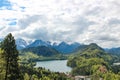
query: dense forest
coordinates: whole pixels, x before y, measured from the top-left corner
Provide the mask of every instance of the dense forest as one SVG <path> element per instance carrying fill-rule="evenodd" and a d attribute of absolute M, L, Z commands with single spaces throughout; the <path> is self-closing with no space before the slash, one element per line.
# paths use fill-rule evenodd
<path fill-rule="evenodd" d="M 111 55 L 107 53 L 100 47 L 97 44 L 93 43 L 92 44 L 85 46 L 84 46 L 80 48 L 74 53 L 76 53 L 73 57 L 73 55 L 69 57 L 69 59 L 67 65 L 72 67 L 73 68 L 71 74 L 75 76 L 76 75 L 82 75 L 86 76 L 86 75 L 91 77 L 92 79 L 93 80 L 99 80 L 101 78 L 105 80 L 120 80 L 120 66 L 118 65 L 114 65 L 112 64 L 120 59 L 116 56 L 115 55 Z"/>

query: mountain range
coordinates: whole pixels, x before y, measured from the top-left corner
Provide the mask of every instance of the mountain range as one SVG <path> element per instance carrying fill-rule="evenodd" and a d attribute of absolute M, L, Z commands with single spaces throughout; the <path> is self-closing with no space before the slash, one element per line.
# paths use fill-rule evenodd
<path fill-rule="evenodd" d="M 58 52 L 65 53 L 65 54 L 73 52 L 77 47 L 81 45 L 81 44 L 76 42 L 69 44 L 65 42 L 62 42 L 58 44 L 59 43 L 54 42 L 53 44 L 49 41 L 38 40 L 34 40 L 34 41 L 30 43 L 24 40 L 24 39 L 19 38 L 17 39 L 16 40 L 16 45 L 18 50 L 21 50 L 27 48 L 32 48 L 30 47 L 34 48 L 32 47 L 44 46 L 53 48 L 57 50 Z M 1 39 L 0 37 L 0 42 L 3 41 L 2 37 Z"/>
<path fill-rule="evenodd" d="M 67 54 L 68 53 L 72 53 L 76 48 L 80 46 L 80 44 L 76 42 L 75 42 L 71 44 L 69 44 L 65 42 L 61 42 L 61 43 L 57 45 L 53 45 L 52 47 L 59 51 L 59 52 Z"/>
<path fill-rule="evenodd" d="M 120 56 L 120 47 L 117 48 L 105 49 L 105 51 L 113 55 L 117 55 Z"/>
<path fill-rule="evenodd" d="M 30 43 L 24 40 L 24 39 L 19 38 L 17 39 L 16 40 L 16 45 L 18 50 L 22 50 L 23 49 L 33 47 L 43 46 L 50 47 L 55 49 L 59 52 L 65 54 L 71 53 L 77 51 L 78 49 L 79 53 L 82 49 L 83 48 L 87 46 L 88 45 L 81 44 L 76 42 L 69 44 L 65 42 L 64 41 L 59 43 L 59 44 L 55 42 L 53 44 L 49 41 L 45 41 L 38 39 L 40 40 L 34 40 L 34 41 Z M 106 52 L 117 55 L 120 55 L 120 47 L 116 48 L 112 48 L 108 49 L 109 48 L 103 50 L 107 51 Z M 3 41 L 3 38 L 0 38 L 0 42 Z"/>
<path fill-rule="evenodd" d="M 27 47 L 28 43 L 24 40 L 19 38 L 20 39 L 16 39 L 17 50 L 18 49 L 20 50 Z"/>

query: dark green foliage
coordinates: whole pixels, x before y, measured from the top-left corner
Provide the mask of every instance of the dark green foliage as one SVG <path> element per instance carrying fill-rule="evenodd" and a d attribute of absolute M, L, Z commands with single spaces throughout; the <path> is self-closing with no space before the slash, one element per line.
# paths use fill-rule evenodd
<path fill-rule="evenodd" d="M 7 35 L 2 43 L 1 47 L 2 49 L 3 51 L 4 49 L 4 55 L 6 63 L 6 69 L 5 80 L 19 80 L 20 78 L 20 73 L 18 63 L 18 52 L 16 48 L 15 41 L 15 40 L 11 33 Z"/>
<path fill-rule="evenodd" d="M 60 53 L 56 50 L 52 48 L 44 46 L 40 46 L 36 47 L 31 47 L 23 49 L 22 52 L 32 52 L 40 56 L 44 56 L 49 57 L 55 55 L 59 55 Z"/>
<path fill-rule="evenodd" d="M 116 74 L 120 73 L 120 65 L 115 65 L 111 66 L 112 68 L 112 72 L 116 73 Z"/>
<path fill-rule="evenodd" d="M 56 72 L 52 72 L 43 68 L 39 67 L 40 68 L 35 68 L 31 67 L 31 64 L 27 64 L 27 66 L 25 63 L 23 66 L 22 64 L 20 68 L 22 71 L 22 75 L 24 76 L 24 80 L 30 80 L 28 79 L 33 80 L 72 80 L 70 79 L 63 73 Z"/>
<path fill-rule="evenodd" d="M 77 48 L 77 49 L 73 52 L 77 54 L 78 52 L 78 54 L 89 49 L 89 50 L 93 50 L 97 49 L 101 51 L 105 51 L 95 43 L 91 43 L 90 45 L 82 45 Z"/>
<path fill-rule="evenodd" d="M 62 60 L 67 59 L 67 56 L 61 54 L 57 55 L 49 56 L 50 57 L 42 56 L 38 55 L 32 52 L 21 52 L 20 50 L 19 54 L 20 52 L 19 57 L 20 60 L 18 61 L 21 63 L 29 63 L 31 61 L 33 62 L 37 61 L 50 60 Z"/>
<path fill-rule="evenodd" d="M 39 47 L 34 47 L 26 48 L 20 51 L 20 56 L 21 62 L 23 62 L 27 61 L 28 62 L 30 60 L 35 61 L 48 60 L 62 60 L 60 59 L 64 60 L 62 59 L 67 59 L 67 56 L 59 53 L 58 51 L 52 48 L 44 46 L 37 46 Z"/>
<path fill-rule="evenodd" d="M 4 80 L 5 78 L 5 66 L 6 64 L 4 54 L 3 56 L 4 51 L 0 49 L 0 80 Z"/>

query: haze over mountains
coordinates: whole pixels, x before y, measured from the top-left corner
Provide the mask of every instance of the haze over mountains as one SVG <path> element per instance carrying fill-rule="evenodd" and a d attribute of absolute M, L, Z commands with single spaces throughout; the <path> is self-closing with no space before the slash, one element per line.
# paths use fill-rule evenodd
<path fill-rule="evenodd" d="M 23 39 L 19 38 L 17 39 L 16 40 L 17 49 L 20 50 L 27 48 L 31 48 L 32 46 L 32 48 L 42 46 L 50 47 L 56 49 L 58 52 L 66 54 L 71 53 L 80 49 L 81 51 L 83 47 L 84 50 L 84 47 L 88 46 L 87 45 L 81 44 L 76 42 L 69 44 L 63 41 L 64 42 L 56 43 L 57 42 L 51 43 L 50 41 L 36 40 L 32 42 L 28 42 Z M 120 47 L 116 48 L 112 48 L 108 49 L 109 48 L 103 50 L 105 50 L 105 51 L 112 54 L 119 55 L 120 53 Z M 3 38 L 0 38 L 0 42 L 3 41 Z"/>
<path fill-rule="evenodd" d="M 116 55 L 120 55 L 120 47 L 117 48 L 105 49 L 106 52 Z"/>
<path fill-rule="evenodd" d="M 81 44 L 76 42 L 69 44 L 65 42 L 62 42 L 58 44 L 59 43 L 54 42 L 53 45 L 50 41 L 36 40 L 30 43 L 24 40 L 25 39 L 18 38 L 17 40 L 16 38 L 16 43 L 18 51 L 19 50 L 21 50 L 25 48 L 32 48 L 30 47 L 34 48 L 33 47 L 43 46 L 55 48 L 56 50 L 62 53 L 70 53 L 74 51 L 77 47 L 81 45 Z M 0 41 L 4 40 L 2 38 L 1 37 Z"/>

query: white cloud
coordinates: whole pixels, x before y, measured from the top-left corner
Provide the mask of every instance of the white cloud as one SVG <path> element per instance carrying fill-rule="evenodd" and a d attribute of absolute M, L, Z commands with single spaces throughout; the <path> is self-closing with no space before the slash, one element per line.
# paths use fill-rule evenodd
<path fill-rule="evenodd" d="M 75 41 L 82 43 L 88 43 L 95 42 L 99 44 L 100 46 L 105 47 L 115 47 L 120 46 L 120 36 L 119 38 L 120 32 L 120 13 L 119 5 L 120 7 L 120 1 L 118 0 L 9 0 L 11 7 L 12 10 L 8 10 L 7 8 L 0 10 L 0 35 L 4 36 L 11 32 L 16 36 L 14 37 L 21 37 L 27 39 L 40 39 L 54 41 L 60 41 L 64 40 L 68 42 Z M 13 26 L 9 25 L 12 21 L 15 21 L 17 24 Z M 12 20 L 13 19 L 14 19 L 16 20 Z"/>

